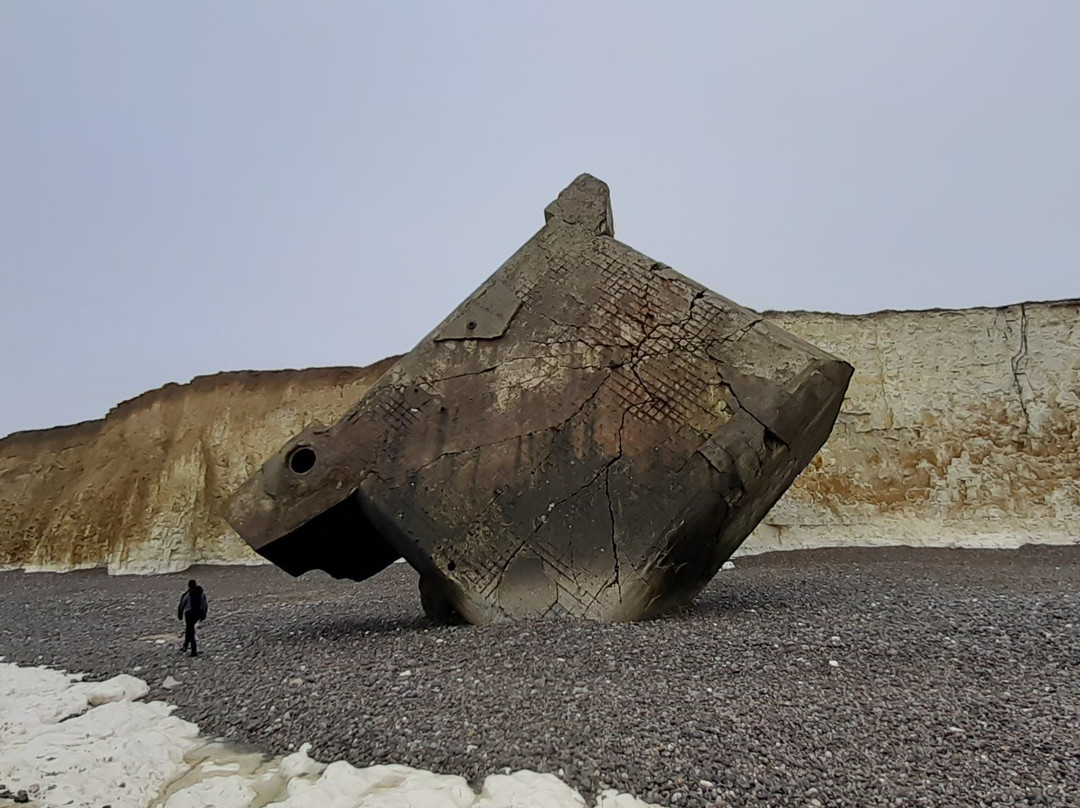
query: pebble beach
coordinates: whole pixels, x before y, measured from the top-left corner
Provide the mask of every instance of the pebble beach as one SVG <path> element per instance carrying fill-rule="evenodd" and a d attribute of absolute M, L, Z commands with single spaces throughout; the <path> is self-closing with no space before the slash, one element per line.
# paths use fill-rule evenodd
<path fill-rule="evenodd" d="M 88 682 L 130 673 L 150 685 L 147 697 L 175 704 L 177 716 L 232 744 L 286 756 L 308 742 L 312 759 L 347 761 L 358 767 L 392 763 L 463 776 L 478 785 L 487 775 L 524 769 L 555 774 L 587 798 L 611 788 L 663 806 L 820 805 L 1079 805 L 1080 784 L 1080 547 L 1026 547 L 1017 550 L 841 549 L 778 553 L 736 559 L 735 568 L 720 573 L 690 608 L 653 621 L 605 625 L 572 619 L 482 626 L 436 627 L 422 615 L 414 571 L 400 564 L 361 584 L 312 573 L 297 580 L 272 567 L 202 567 L 171 575 L 110 577 L 102 571 L 55 573 L 0 572 L 5 619 L 0 626 L 0 657 L 11 663 L 85 672 Z M 208 591 L 211 613 L 200 629 L 200 657 L 184 656 L 175 605 L 192 576 Z"/>

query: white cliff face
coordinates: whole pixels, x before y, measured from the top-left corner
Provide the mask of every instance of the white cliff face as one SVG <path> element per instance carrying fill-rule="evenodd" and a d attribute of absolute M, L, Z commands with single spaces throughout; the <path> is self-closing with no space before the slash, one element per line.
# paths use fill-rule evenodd
<path fill-rule="evenodd" d="M 877 313 L 857 316 L 797 312 L 766 315 L 782 327 L 855 365 L 855 375 L 830 441 L 742 547 L 741 552 L 843 545 L 907 544 L 921 546 L 1013 547 L 1023 543 L 1072 543 L 1080 541 L 1080 309 L 1080 300 L 985 309 Z M 178 571 L 194 563 L 261 563 L 220 517 L 222 501 L 289 438 L 313 421 L 336 422 L 393 361 L 367 368 L 222 374 L 154 391 L 118 407 L 100 422 L 13 435 L 0 441 L 0 568 L 69 569 L 106 565 L 115 574 Z"/>
<path fill-rule="evenodd" d="M 120 405 L 101 421 L 9 436 L 0 441 L 0 569 L 61 570 L 106 566 L 112 573 L 150 573 L 182 570 L 195 563 L 264 563 L 230 528 L 220 514 L 224 499 L 294 434 L 313 421 L 335 422 L 393 362 L 386 360 L 371 367 L 232 373 L 200 378 L 187 385 L 169 385 Z"/>
<path fill-rule="evenodd" d="M 801 313 L 769 314 L 780 326 L 852 363 L 856 371 L 836 426 L 826 446 L 740 550 L 745 552 L 843 545 L 898 544 L 920 546 L 1013 547 L 1026 543 L 1076 543 L 1080 534 L 1080 301 L 1023 304 L 997 309 L 881 313 L 859 316 Z"/>

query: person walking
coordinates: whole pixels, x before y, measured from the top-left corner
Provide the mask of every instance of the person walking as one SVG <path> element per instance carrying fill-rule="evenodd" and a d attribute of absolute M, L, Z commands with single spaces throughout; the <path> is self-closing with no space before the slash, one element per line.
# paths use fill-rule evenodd
<path fill-rule="evenodd" d="M 208 608 L 207 598 L 203 589 L 193 578 L 188 583 L 188 587 L 181 598 L 178 609 L 178 619 L 185 620 L 185 633 L 183 647 L 185 651 L 190 647 L 190 657 L 197 657 L 196 633 L 195 628 L 197 623 L 205 619 Z"/>

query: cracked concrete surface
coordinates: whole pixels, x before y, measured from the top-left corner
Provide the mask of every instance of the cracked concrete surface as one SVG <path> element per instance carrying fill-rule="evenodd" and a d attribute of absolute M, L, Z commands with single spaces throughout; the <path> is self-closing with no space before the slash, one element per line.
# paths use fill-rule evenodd
<path fill-rule="evenodd" d="M 312 518 L 337 501 L 353 502 L 363 520 L 337 526 L 336 547 L 365 548 L 379 561 L 398 552 L 422 574 L 427 602 L 440 601 L 476 624 L 531 617 L 573 615 L 605 620 L 638 619 L 684 604 L 706 584 L 821 447 L 834 423 L 852 367 L 614 239 L 608 187 L 582 174 L 545 211 L 546 225 L 367 392 L 351 413 L 324 434 L 297 437 L 231 499 L 229 519 L 248 542 L 272 558 L 276 546 L 314 555 L 319 537 L 307 534 L 301 547 L 290 533 L 303 515 Z M 314 469 L 297 471 L 289 460 L 300 448 L 317 453 Z M 348 576 L 329 559 L 321 568 Z"/>

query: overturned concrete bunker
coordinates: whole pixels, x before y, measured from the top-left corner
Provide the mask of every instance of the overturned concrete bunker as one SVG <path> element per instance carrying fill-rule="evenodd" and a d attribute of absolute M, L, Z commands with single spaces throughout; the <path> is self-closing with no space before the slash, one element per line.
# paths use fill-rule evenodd
<path fill-rule="evenodd" d="M 570 615 L 606 620 L 631 620 L 653 615 L 691 600 L 752 530 L 824 443 L 837 416 L 853 368 L 615 239 L 607 186 L 582 174 L 545 211 L 546 224 L 477 290 L 379 380 L 350 412 L 334 426 L 313 425 L 298 435 L 235 493 L 226 507 L 228 521 L 253 548 L 294 575 L 317 568 L 339 577 L 366 579 L 402 555 L 420 573 L 423 606 L 431 617 L 484 623 L 519 618 Z"/>

